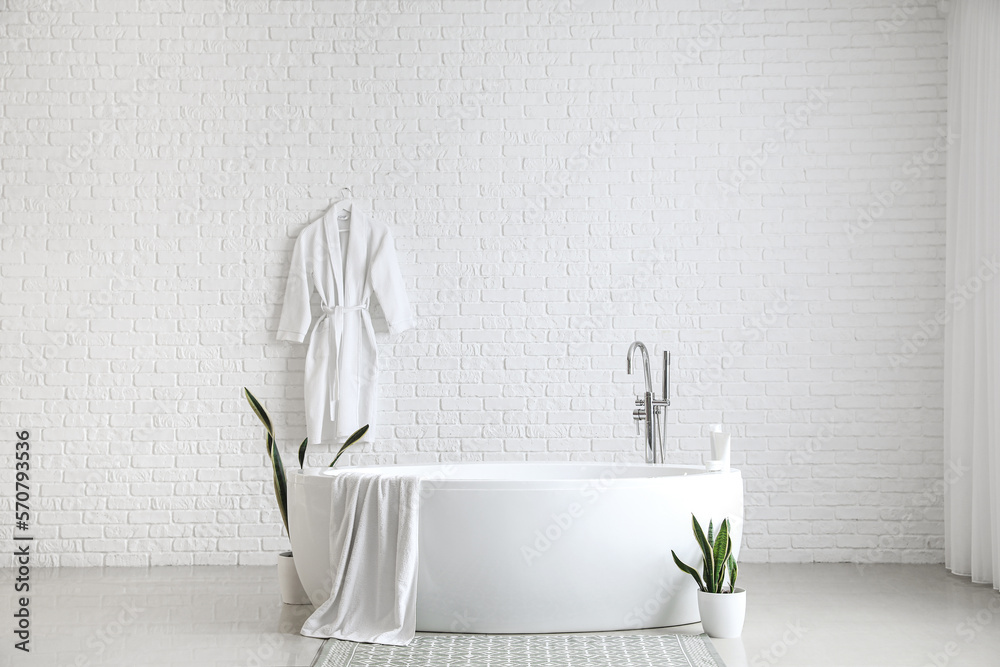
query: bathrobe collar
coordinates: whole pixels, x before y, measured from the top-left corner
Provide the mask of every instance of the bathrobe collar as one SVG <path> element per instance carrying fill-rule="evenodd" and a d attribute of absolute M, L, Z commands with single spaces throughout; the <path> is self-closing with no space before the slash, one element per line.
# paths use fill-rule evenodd
<path fill-rule="evenodd" d="M 365 285 L 358 285 L 359 278 L 363 278 L 367 281 L 367 271 L 362 270 L 367 264 L 368 221 L 358 202 L 352 199 L 345 199 L 335 203 L 328 211 L 324 220 L 324 229 L 331 266 L 333 271 L 336 294 L 331 296 L 336 301 L 326 305 L 356 306 L 365 298 Z M 338 219 L 341 211 L 351 210 L 346 261 L 343 258 Z M 344 269 L 345 263 L 347 270 L 345 276 Z"/>

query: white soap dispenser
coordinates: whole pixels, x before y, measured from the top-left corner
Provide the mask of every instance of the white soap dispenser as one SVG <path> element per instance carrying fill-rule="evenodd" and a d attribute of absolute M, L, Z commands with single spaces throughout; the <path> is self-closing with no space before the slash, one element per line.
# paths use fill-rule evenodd
<path fill-rule="evenodd" d="M 730 456 L 731 434 L 723 432 L 721 424 L 715 424 L 710 429 L 710 456 L 706 463 L 706 470 L 712 472 L 728 471 L 730 467 Z"/>

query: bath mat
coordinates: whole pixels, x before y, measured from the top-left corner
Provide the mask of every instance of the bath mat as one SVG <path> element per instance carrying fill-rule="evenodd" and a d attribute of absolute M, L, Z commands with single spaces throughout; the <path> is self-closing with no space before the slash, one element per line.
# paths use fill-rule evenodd
<path fill-rule="evenodd" d="M 627 665 L 631 667 L 725 667 L 706 635 L 594 635 L 588 634 L 554 635 L 429 635 L 416 635 L 408 647 L 356 643 L 333 639 L 326 640 L 312 667 L 607 667 L 611 665 Z"/>

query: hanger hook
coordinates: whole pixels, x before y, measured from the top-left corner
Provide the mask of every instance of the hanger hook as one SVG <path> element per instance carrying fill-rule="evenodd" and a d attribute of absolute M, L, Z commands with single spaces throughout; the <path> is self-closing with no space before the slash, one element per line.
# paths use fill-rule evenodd
<path fill-rule="evenodd" d="M 340 191 L 340 195 L 339 197 L 341 200 L 350 198 L 350 189 L 347 187 L 343 187 Z"/>

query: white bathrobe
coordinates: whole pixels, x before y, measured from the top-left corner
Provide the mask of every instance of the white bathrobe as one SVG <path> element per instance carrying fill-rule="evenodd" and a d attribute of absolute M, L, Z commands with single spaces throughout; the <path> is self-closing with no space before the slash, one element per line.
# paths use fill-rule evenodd
<path fill-rule="evenodd" d="M 365 209 L 349 200 L 343 200 L 333 205 L 325 214 L 302 231 L 294 248 L 277 335 L 277 339 L 303 342 L 312 322 L 310 303 L 311 290 L 315 287 L 320 299 L 321 313 L 310 336 L 305 367 L 305 410 L 307 434 L 310 444 L 342 442 L 362 425 L 375 423 L 377 391 L 377 353 L 375 337 L 368 309 L 371 292 L 375 293 L 384 313 L 392 336 L 413 327 L 413 318 L 398 265 L 392 237 L 385 225 L 369 218 Z M 338 215 L 344 210 L 351 211 L 349 235 L 338 231 Z M 341 245 L 346 239 L 346 259 Z"/>

